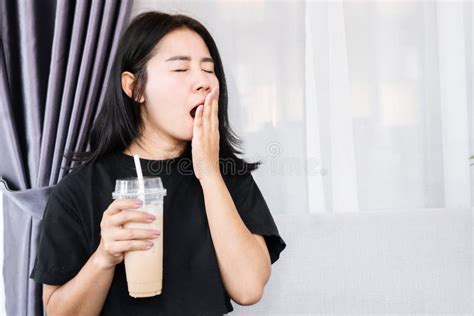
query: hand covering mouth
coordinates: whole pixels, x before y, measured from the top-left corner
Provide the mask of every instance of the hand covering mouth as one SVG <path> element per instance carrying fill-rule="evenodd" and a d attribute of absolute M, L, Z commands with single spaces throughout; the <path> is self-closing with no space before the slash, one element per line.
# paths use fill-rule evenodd
<path fill-rule="evenodd" d="M 191 109 L 190 114 L 192 118 L 195 118 L 195 114 L 197 109 L 199 105 L 204 104 L 202 103 L 197 105 Z"/>

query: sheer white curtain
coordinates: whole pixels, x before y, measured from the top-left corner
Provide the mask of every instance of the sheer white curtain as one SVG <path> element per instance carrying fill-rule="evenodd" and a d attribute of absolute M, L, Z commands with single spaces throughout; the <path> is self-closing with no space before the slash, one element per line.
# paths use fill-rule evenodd
<path fill-rule="evenodd" d="M 424 208 L 471 207 L 472 189 L 468 159 L 470 143 L 473 149 L 472 113 L 473 69 L 473 42 L 472 3 L 426 2 L 356 2 L 338 3 L 308 2 L 306 8 L 307 71 L 309 71 L 306 90 L 307 100 L 306 107 L 310 113 L 306 118 L 308 151 L 322 157 L 322 164 L 329 173 L 321 179 L 309 177 L 308 183 L 315 188 L 309 196 L 309 211 L 357 211 L 399 208 Z M 317 193 L 323 187 L 324 200 Z"/>
<path fill-rule="evenodd" d="M 387 209 L 470 207 L 474 205 L 473 168 L 469 168 L 469 153 L 474 152 L 473 99 L 474 5 L 470 2 L 390 2 L 255 1 L 152 1 L 136 0 L 132 16 L 149 9 L 188 14 L 203 22 L 215 38 L 223 60 L 229 87 L 229 116 L 234 129 L 244 139 L 246 158 L 264 160 L 264 165 L 253 173 L 274 214 L 369 211 Z"/>

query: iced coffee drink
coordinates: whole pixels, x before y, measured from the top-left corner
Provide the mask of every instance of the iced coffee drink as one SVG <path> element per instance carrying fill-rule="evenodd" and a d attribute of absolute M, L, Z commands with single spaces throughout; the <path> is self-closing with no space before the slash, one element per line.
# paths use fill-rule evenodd
<path fill-rule="evenodd" d="M 141 208 L 132 210 L 146 212 L 154 215 L 156 219 L 152 223 L 132 222 L 127 222 L 123 228 L 156 229 L 161 232 L 160 236 L 154 240 L 154 244 L 152 248 L 145 250 L 129 251 L 124 253 L 124 259 L 129 295 L 133 297 L 151 297 L 162 293 L 163 263 L 163 199 L 166 194 L 166 192 L 159 177 L 143 177 L 143 188 L 141 191 L 137 178 L 123 179 L 116 180 L 116 187 L 113 195 L 114 199 L 142 199 L 143 205 Z"/>

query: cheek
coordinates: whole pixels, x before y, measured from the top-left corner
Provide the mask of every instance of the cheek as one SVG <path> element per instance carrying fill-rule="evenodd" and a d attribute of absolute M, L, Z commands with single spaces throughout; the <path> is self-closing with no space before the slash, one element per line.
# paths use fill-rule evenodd
<path fill-rule="evenodd" d="M 146 102 L 148 108 L 154 112 L 158 111 L 162 112 L 166 107 L 169 103 L 170 93 L 171 90 L 168 82 L 164 80 L 159 80 L 159 77 L 155 78 L 156 77 L 151 77 L 148 81 L 146 86 L 145 93 Z"/>
<path fill-rule="evenodd" d="M 146 93 L 146 104 L 147 110 L 154 122 L 158 122 L 162 125 L 167 125 L 167 122 L 175 122 L 180 114 L 180 106 L 179 100 L 183 99 L 180 94 L 180 92 L 175 85 L 170 82 L 155 82 L 147 86 Z"/>
<path fill-rule="evenodd" d="M 156 121 L 165 121 L 170 119 L 173 115 L 175 106 L 174 101 L 172 97 L 167 91 L 157 89 L 151 92 L 148 97 L 146 106 L 150 114 L 154 119 Z"/>

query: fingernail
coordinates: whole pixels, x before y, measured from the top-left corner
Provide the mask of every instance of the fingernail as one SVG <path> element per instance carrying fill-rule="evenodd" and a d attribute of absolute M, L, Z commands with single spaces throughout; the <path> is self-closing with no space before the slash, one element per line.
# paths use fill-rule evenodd
<path fill-rule="evenodd" d="M 160 231 L 158 230 L 154 230 L 153 233 L 154 236 L 159 236 L 160 235 Z"/>
<path fill-rule="evenodd" d="M 198 111 L 202 111 L 203 109 L 203 105 L 200 105 L 197 110 Z"/>
<path fill-rule="evenodd" d="M 139 206 L 143 205 L 143 201 L 141 200 L 136 200 L 135 202 L 137 206 Z"/>
<path fill-rule="evenodd" d="M 154 220 L 156 217 L 153 215 L 152 214 L 148 214 L 148 219 Z"/>
<path fill-rule="evenodd" d="M 148 247 L 149 248 L 150 248 L 155 244 L 151 241 L 147 241 Z"/>

